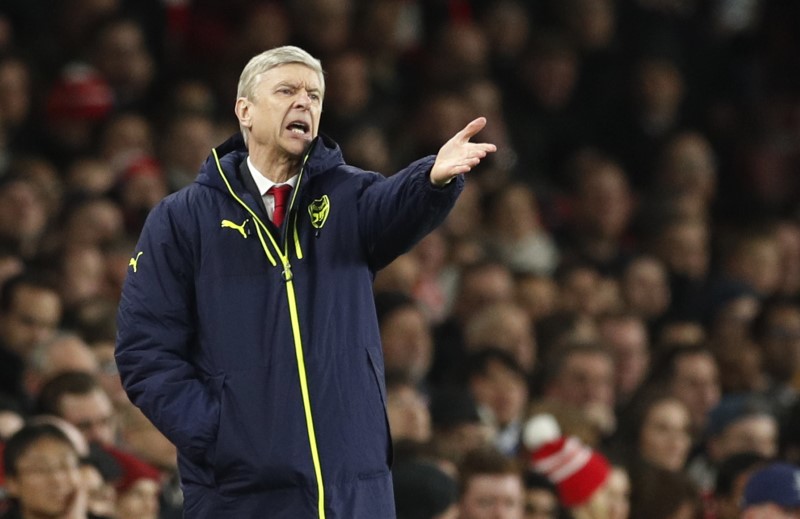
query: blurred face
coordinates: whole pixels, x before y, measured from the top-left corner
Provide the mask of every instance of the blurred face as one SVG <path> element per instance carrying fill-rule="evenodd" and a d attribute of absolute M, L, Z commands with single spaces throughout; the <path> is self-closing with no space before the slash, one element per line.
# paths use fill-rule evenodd
<path fill-rule="evenodd" d="M 414 307 L 405 307 L 394 312 L 385 319 L 381 327 L 381 339 L 387 371 L 397 371 L 408 374 L 413 380 L 420 380 L 425 377 L 431 365 L 433 345 L 430 328 L 424 316 L 420 310 Z"/>
<path fill-rule="evenodd" d="M 89 442 L 95 441 L 109 446 L 115 442 L 116 430 L 112 404 L 107 395 L 100 390 L 96 390 L 86 395 L 68 394 L 63 396 L 60 405 L 60 411 L 63 418 L 77 427 Z"/>
<path fill-rule="evenodd" d="M 10 59 L 0 65 L 0 119 L 9 124 L 14 125 L 22 123 L 29 113 L 30 103 L 29 75 L 27 67 L 23 62 Z"/>
<path fill-rule="evenodd" d="M 630 309 L 646 318 L 658 317 L 666 311 L 671 301 L 671 295 L 665 269 L 661 263 L 653 259 L 642 259 L 634 262 L 626 271 L 623 280 L 623 295 Z"/>
<path fill-rule="evenodd" d="M 501 266 L 492 265 L 471 273 L 464 281 L 460 291 L 456 311 L 459 318 L 464 321 L 478 310 L 493 303 L 511 301 L 514 294 L 514 281 L 509 271 Z"/>
<path fill-rule="evenodd" d="M 114 487 L 105 481 L 97 468 L 91 465 L 82 465 L 80 469 L 82 484 L 86 488 L 88 495 L 88 500 L 87 507 L 89 512 L 97 516 L 106 517 L 114 517 L 116 509 L 116 493 Z"/>
<path fill-rule="evenodd" d="M 607 321 L 600 327 L 602 337 L 611 348 L 614 356 L 615 370 L 615 383 L 617 395 L 627 397 L 633 394 L 645 378 L 649 364 L 649 351 L 647 331 L 641 321 L 630 319 L 631 320 Z"/>
<path fill-rule="evenodd" d="M 80 483 L 80 475 L 77 455 L 72 446 L 59 439 L 44 437 L 33 443 L 19 459 L 17 465 L 18 474 L 14 477 L 8 477 L 9 492 L 19 500 L 24 517 L 62 517 L 70 510 L 77 496 Z"/>
<path fill-rule="evenodd" d="M 785 509 L 773 503 L 766 503 L 763 504 L 751 506 L 744 510 L 743 514 L 741 515 L 742 519 L 796 519 L 800 518 L 800 509 Z"/>
<path fill-rule="evenodd" d="M 387 392 L 387 411 L 390 429 L 393 440 L 408 439 L 420 442 L 427 442 L 431 436 L 431 419 L 426 402 L 419 393 L 412 386 L 401 385 Z"/>
<path fill-rule="evenodd" d="M 485 374 L 475 376 L 470 382 L 470 386 L 477 402 L 491 410 L 499 425 L 504 426 L 520 418 L 527 400 L 527 387 L 524 380 L 516 373 L 498 361 L 489 361 Z"/>
<path fill-rule="evenodd" d="M 531 277 L 519 281 L 516 285 L 516 301 L 522 308 L 526 310 L 534 323 L 540 318 L 549 315 L 555 311 L 558 299 L 558 286 L 552 278 L 547 277 L 535 278 Z"/>
<path fill-rule="evenodd" d="M 764 364 L 771 376 L 780 381 L 790 381 L 795 374 L 800 368 L 800 308 L 793 306 L 787 306 L 772 311 L 768 318 L 765 335 L 761 342 Z"/>
<path fill-rule="evenodd" d="M 716 460 L 720 460 L 737 453 L 748 452 L 754 452 L 768 458 L 772 458 L 777 454 L 778 424 L 774 417 L 766 415 L 754 415 L 739 420 L 729 426 L 717 437 L 712 440 L 710 452 Z"/>
<path fill-rule="evenodd" d="M 618 467 L 613 467 L 610 473 L 606 487 L 608 510 L 608 519 L 628 519 L 630 508 L 630 496 L 631 488 L 629 476 L 625 470 Z"/>
<path fill-rule="evenodd" d="M 117 502 L 118 519 L 157 519 L 159 512 L 159 504 L 158 500 L 159 492 L 159 486 L 157 482 L 149 479 L 140 479 L 133 484 L 125 493 L 119 495 Z"/>
<path fill-rule="evenodd" d="M 297 158 L 301 156 L 312 139 L 317 136 L 322 107 L 322 85 L 319 75 L 312 69 L 300 64 L 292 63 L 275 67 L 262 74 L 251 98 L 238 98 L 236 106 L 236 112 L 241 125 L 249 132 L 248 146 L 251 155 L 262 154 L 269 156 Z"/>
<path fill-rule="evenodd" d="M 671 384 L 671 392 L 686 405 L 690 412 L 694 430 L 700 430 L 705 426 L 707 413 L 720 401 L 720 390 L 718 369 L 716 363 L 710 354 L 704 353 L 698 353 L 683 356 L 677 360 L 675 368 L 675 375 Z"/>
<path fill-rule="evenodd" d="M 713 152 L 708 142 L 702 136 L 693 134 L 679 136 L 669 147 L 666 162 L 661 181 L 668 189 L 683 193 L 690 193 L 696 195 L 705 202 L 710 201 L 714 196 L 716 189 L 716 167 Z"/>
<path fill-rule="evenodd" d="M 614 402 L 614 382 L 613 365 L 611 359 L 603 353 L 585 352 L 579 352 L 571 355 L 565 362 L 561 373 L 557 378 L 551 392 L 555 396 L 566 403 L 581 407 L 597 404 L 611 407 Z"/>
<path fill-rule="evenodd" d="M 613 164 L 602 164 L 591 174 L 586 176 L 581 187 L 580 204 L 585 226 L 591 231 L 605 237 L 616 238 L 627 228 L 629 221 L 632 205 L 631 196 L 624 172 L 617 166 Z"/>
<path fill-rule="evenodd" d="M 37 343 L 50 339 L 54 336 L 61 319 L 62 307 L 60 298 L 56 292 L 37 287 L 23 285 L 17 288 L 11 302 L 8 312 L 0 317 L 0 330 L 5 345 L 11 350 L 23 356 L 27 355 Z"/>
<path fill-rule="evenodd" d="M 42 233 L 47 222 L 47 210 L 39 189 L 29 181 L 16 181 L 3 187 L 0 191 L 0 235 L 20 240 L 36 238 Z"/>
<path fill-rule="evenodd" d="M 558 519 L 559 505 L 557 496 L 548 490 L 539 488 L 534 488 L 525 490 L 525 512 L 524 519 Z"/>
<path fill-rule="evenodd" d="M 690 429 L 690 419 L 688 411 L 684 405 L 676 400 L 669 399 L 661 401 L 655 404 L 646 415 L 640 432 L 639 445 L 640 452 L 643 458 L 658 466 L 674 471 L 678 471 L 682 469 L 686 461 L 691 444 Z"/>
<path fill-rule="evenodd" d="M 523 505 L 524 501 L 522 483 L 519 476 L 512 474 L 498 475 L 488 474 L 474 476 L 469 482 L 461 498 L 460 505 L 460 519 L 523 519 Z"/>
<path fill-rule="evenodd" d="M 705 225 L 699 222 L 688 222 L 675 225 L 668 229 L 663 239 L 662 258 L 672 271 L 694 279 L 701 278 L 707 274 L 709 259 L 708 231 Z"/>

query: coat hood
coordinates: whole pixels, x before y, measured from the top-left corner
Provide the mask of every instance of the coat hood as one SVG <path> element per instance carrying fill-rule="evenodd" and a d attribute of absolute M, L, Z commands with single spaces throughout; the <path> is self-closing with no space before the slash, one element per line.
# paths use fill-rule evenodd
<path fill-rule="evenodd" d="M 218 157 L 221 166 L 229 179 L 235 179 L 240 164 L 247 157 L 248 152 L 241 134 L 237 133 L 215 148 L 203 164 L 195 182 L 227 192 L 229 191 L 219 173 L 216 162 Z M 309 156 L 305 163 L 306 174 L 312 176 L 323 173 L 345 162 L 338 144 L 327 136 L 320 134 L 309 145 L 308 150 Z M 236 190 L 244 189 L 238 181 Z"/>

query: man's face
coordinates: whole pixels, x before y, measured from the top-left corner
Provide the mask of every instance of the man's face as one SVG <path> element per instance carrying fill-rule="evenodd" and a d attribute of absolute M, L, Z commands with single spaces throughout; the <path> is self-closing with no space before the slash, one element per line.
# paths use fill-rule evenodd
<path fill-rule="evenodd" d="M 532 488 L 525 491 L 525 519 L 556 519 L 559 515 L 559 508 L 558 499 L 556 495 L 550 491 L 542 488 Z"/>
<path fill-rule="evenodd" d="M 77 496 L 80 475 L 77 456 L 73 448 L 61 440 L 46 437 L 34 442 L 17 461 L 17 475 L 8 478 L 9 492 L 19 500 L 23 509 L 30 513 L 30 517 L 61 517 L 69 510 Z"/>
<path fill-rule="evenodd" d="M 718 461 L 735 454 L 745 452 L 755 452 L 767 458 L 771 458 L 777 454 L 778 438 L 778 423 L 774 417 L 767 415 L 753 415 L 741 419 L 728 426 L 717 438 L 712 439 L 710 446 L 710 452 Z"/>
<path fill-rule="evenodd" d="M 520 477 L 512 474 L 486 474 L 474 476 L 469 482 L 460 501 L 461 519 L 523 519 L 523 489 Z"/>
<path fill-rule="evenodd" d="M 22 356 L 26 356 L 37 343 L 47 340 L 54 336 L 62 315 L 62 307 L 60 299 L 57 293 L 43 288 L 21 285 L 16 289 L 7 313 L 0 317 L 0 330 L 2 341 L 6 347 Z"/>
<path fill-rule="evenodd" d="M 582 407 L 592 404 L 611 406 L 614 402 L 614 370 L 612 360 L 603 353 L 581 352 L 572 355 L 565 361 L 562 371 L 555 383 L 557 387 L 557 398 L 569 404 Z"/>
<path fill-rule="evenodd" d="M 112 404 L 108 396 L 99 389 L 85 395 L 73 394 L 67 394 L 62 397 L 59 408 L 63 418 L 77 427 L 83 434 L 87 441 L 110 445 L 114 443 L 116 431 Z"/>
<path fill-rule="evenodd" d="M 313 69 L 301 64 L 292 63 L 276 67 L 262 74 L 252 97 L 237 99 L 237 112 L 241 124 L 250 130 L 248 146 L 252 155 L 260 152 L 273 153 L 295 157 L 302 155 L 310 141 L 317 135 L 322 108 L 322 86 L 319 75 Z"/>
<path fill-rule="evenodd" d="M 720 391 L 718 368 L 710 354 L 704 353 L 697 354 L 685 355 L 677 360 L 675 368 L 675 374 L 671 386 L 672 393 L 690 409 L 693 423 L 696 428 L 701 428 L 705 426 L 707 413 L 720 401 Z"/>

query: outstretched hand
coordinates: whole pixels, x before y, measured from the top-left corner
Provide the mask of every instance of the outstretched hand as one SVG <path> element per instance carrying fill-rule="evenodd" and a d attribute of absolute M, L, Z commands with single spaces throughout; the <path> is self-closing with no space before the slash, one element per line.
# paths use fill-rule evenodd
<path fill-rule="evenodd" d="M 485 117 L 479 117 L 469 123 L 442 146 L 438 153 L 430 175 L 431 182 L 437 186 L 442 186 L 458 175 L 469 171 L 480 163 L 481 159 L 485 158 L 488 153 L 495 152 L 497 148 L 494 144 L 486 143 L 473 143 L 468 141 L 485 127 L 487 121 Z"/>

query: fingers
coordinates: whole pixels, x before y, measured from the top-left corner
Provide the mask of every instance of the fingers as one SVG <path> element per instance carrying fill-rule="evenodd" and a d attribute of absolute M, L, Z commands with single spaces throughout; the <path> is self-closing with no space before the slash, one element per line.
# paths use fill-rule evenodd
<path fill-rule="evenodd" d="M 457 136 L 466 141 L 475 135 L 486 126 L 487 121 L 485 117 L 478 117 L 466 125 L 462 130 L 458 132 Z"/>

